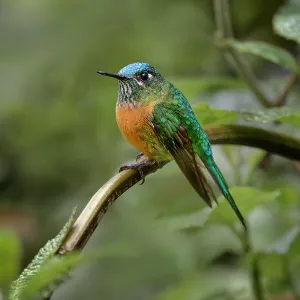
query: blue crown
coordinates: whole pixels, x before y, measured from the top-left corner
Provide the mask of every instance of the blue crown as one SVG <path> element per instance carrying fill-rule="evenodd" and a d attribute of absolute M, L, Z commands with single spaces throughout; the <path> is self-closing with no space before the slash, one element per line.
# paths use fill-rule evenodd
<path fill-rule="evenodd" d="M 155 71 L 153 67 L 147 63 L 137 62 L 135 63 L 133 63 L 126 66 L 119 71 L 118 75 L 127 76 L 129 77 L 132 76 L 137 73 L 144 71 Z"/>

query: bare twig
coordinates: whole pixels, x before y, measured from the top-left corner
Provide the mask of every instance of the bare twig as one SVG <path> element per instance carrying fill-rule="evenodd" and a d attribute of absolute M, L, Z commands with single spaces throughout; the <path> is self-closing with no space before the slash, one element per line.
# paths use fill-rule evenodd
<path fill-rule="evenodd" d="M 283 255 L 282 258 L 282 264 L 284 268 L 285 276 L 288 284 L 291 290 L 293 299 L 296 300 L 300 300 L 300 295 L 298 291 L 297 285 L 293 277 L 292 271 L 291 268 L 291 264 L 289 260 L 288 255 Z"/>
<path fill-rule="evenodd" d="M 222 47 L 226 53 L 230 64 L 234 66 L 237 71 L 247 84 L 250 90 L 255 96 L 262 106 L 267 108 L 272 107 L 276 107 L 283 106 L 285 103 L 288 95 L 295 85 L 297 81 L 298 74 L 292 73 L 288 79 L 286 85 L 281 93 L 278 98 L 272 101 L 268 98 L 259 85 L 251 68 L 247 62 L 238 51 L 230 47 Z M 234 38 L 234 35 L 231 22 L 230 9 L 229 0 L 214 0 L 214 4 L 215 20 L 217 28 L 217 40 L 219 45 L 222 45 L 224 40 Z"/>
<path fill-rule="evenodd" d="M 283 88 L 282 92 L 277 99 L 276 98 L 273 104 L 274 107 L 280 107 L 284 105 L 285 105 L 286 102 L 289 94 L 290 92 L 295 86 L 297 82 L 298 76 L 299 75 L 295 73 L 291 73 L 293 74 L 290 74 L 287 80 L 286 86 Z"/>
<path fill-rule="evenodd" d="M 254 290 L 255 298 L 257 300 L 263 300 L 264 298 L 264 296 L 261 279 L 261 274 L 258 263 L 259 263 L 259 261 L 256 254 L 251 253 L 253 254 L 251 268 L 252 287 L 253 292 Z"/>
<path fill-rule="evenodd" d="M 238 51 L 229 47 L 225 47 L 229 59 L 229 63 L 234 65 L 234 66 L 237 71 L 247 84 L 250 90 L 261 104 L 262 106 L 267 107 L 273 106 L 264 93 L 261 89 L 249 65 L 243 58 Z M 221 43 L 223 39 L 224 40 L 233 38 L 233 32 L 231 23 L 230 12 L 230 8 L 228 0 L 214 0 L 214 8 L 217 27 L 217 38 Z"/>
<path fill-rule="evenodd" d="M 296 84 L 298 79 L 298 74 L 294 73 L 291 73 L 289 77 L 285 86 L 282 92 L 274 102 L 272 106 L 275 107 L 280 107 L 285 105 L 289 94 Z M 267 169 L 270 165 L 271 157 L 273 156 L 269 153 L 266 153 L 264 157 L 262 158 L 260 164 L 259 162 L 259 167 L 263 169 Z M 299 171 L 297 168 L 297 162 L 294 162 L 294 165 L 297 171 Z M 281 122 L 275 121 L 274 124 L 278 125 Z"/>

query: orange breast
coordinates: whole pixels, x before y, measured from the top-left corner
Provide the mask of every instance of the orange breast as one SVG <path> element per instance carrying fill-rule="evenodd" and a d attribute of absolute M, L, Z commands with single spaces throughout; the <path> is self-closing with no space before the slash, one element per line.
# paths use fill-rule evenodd
<path fill-rule="evenodd" d="M 118 126 L 124 137 L 130 144 L 145 154 L 148 158 L 152 158 L 149 142 L 145 141 L 147 136 L 152 136 L 155 140 L 155 134 L 151 125 L 148 118 L 152 111 L 154 104 L 152 104 L 136 107 L 131 104 L 116 107 L 116 117 Z"/>

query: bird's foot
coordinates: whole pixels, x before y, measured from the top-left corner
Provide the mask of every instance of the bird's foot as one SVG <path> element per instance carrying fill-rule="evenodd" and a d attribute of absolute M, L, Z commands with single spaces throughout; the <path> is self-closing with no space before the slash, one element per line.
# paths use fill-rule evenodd
<path fill-rule="evenodd" d="M 153 160 L 146 159 L 138 162 L 125 164 L 120 167 L 119 172 L 129 169 L 137 169 L 141 177 L 142 182 L 139 184 L 142 185 L 145 181 L 145 175 L 143 171 L 144 168 L 151 167 L 155 165 L 157 165 L 159 168 L 163 166 L 164 164 L 164 162 L 160 162 Z M 143 154 L 139 154 L 137 158 L 137 160 L 141 158 Z"/>

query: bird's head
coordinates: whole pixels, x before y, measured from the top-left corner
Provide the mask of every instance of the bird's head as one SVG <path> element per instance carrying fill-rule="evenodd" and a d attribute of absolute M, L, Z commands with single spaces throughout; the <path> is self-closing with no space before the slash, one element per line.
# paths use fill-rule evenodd
<path fill-rule="evenodd" d="M 166 80 L 161 76 L 159 72 L 150 65 L 146 63 L 137 62 L 128 65 L 123 68 L 116 74 L 99 71 L 98 73 L 102 75 L 112 77 L 118 79 L 119 84 L 118 101 L 119 104 L 126 103 L 126 102 L 135 104 L 140 102 L 147 101 L 155 100 L 155 98 L 162 90 L 166 82 Z"/>

